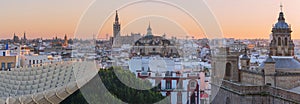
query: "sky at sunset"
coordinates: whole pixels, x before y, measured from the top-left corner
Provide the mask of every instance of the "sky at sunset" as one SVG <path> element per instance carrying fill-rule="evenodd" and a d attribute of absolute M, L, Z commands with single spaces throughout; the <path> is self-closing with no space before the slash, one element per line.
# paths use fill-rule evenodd
<path fill-rule="evenodd" d="M 131 32 L 145 34 L 150 21 L 154 35 L 161 35 L 165 33 L 168 37 L 173 36 L 181 37 L 192 36 L 197 38 L 210 37 L 217 37 L 221 34 L 228 38 L 230 37 L 243 39 L 246 38 L 264 38 L 268 39 L 271 32 L 272 25 L 276 23 L 280 10 L 280 3 L 283 3 L 283 10 L 287 23 L 292 25 L 292 39 L 300 39 L 300 15 L 299 0 L 226 0 L 164 0 L 165 2 L 156 2 L 161 0 L 139 0 L 140 2 L 136 2 L 133 0 L 122 0 L 120 1 L 106 0 L 24 0 L 0 0 L 0 39 L 12 38 L 14 32 L 21 37 L 25 31 L 28 38 L 51 38 L 55 36 L 62 37 L 66 34 L 71 37 L 90 37 L 94 34 L 99 38 L 105 38 L 106 34 L 111 35 L 113 22 L 115 15 L 115 10 L 119 10 L 119 15 L 122 28 L 122 35 L 130 34 Z"/>

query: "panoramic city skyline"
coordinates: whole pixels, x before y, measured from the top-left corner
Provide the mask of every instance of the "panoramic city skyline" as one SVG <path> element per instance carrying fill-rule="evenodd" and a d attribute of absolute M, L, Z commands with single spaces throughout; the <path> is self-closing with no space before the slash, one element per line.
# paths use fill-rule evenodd
<path fill-rule="evenodd" d="M 4 25 L 0 25 L 0 39 L 11 38 L 15 32 L 17 36 L 22 36 L 25 31 L 28 38 L 37 38 L 41 37 L 46 38 L 51 38 L 56 36 L 62 39 L 65 34 L 71 37 L 73 36 L 82 16 L 93 1 L 92 0 L 80 1 L 79 0 L 73 1 L 57 1 L 59 0 L 41 2 L 36 0 L 18 1 L 13 1 L 3 0 L 1 4 L 2 7 L 0 20 Z M 268 39 L 271 33 L 272 25 L 276 23 L 280 10 L 280 1 L 269 0 L 261 1 L 254 0 L 250 1 L 235 1 L 231 0 L 221 1 L 211 1 L 205 0 L 206 3 L 213 13 L 221 28 L 225 37 L 230 39 L 231 37 L 244 39 L 245 38 L 263 38 Z M 140 16 L 148 12 L 154 12 L 158 11 L 157 14 L 161 13 L 157 7 L 164 6 L 163 4 L 155 4 L 151 6 L 142 3 L 142 4 L 130 6 L 119 10 L 120 16 L 120 20 L 122 27 L 122 35 L 130 34 L 132 32 L 145 34 L 148 23 L 150 20 L 154 34 L 161 35 L 164 33 L 175 36 L 182 37 L 187 34 L 191 34 L 195 37 L 201 38 L 205 37 L 202 28 L 189 17 L 184 15 L 179 15 L 182 13 L 173 13 L 179 10 L 167 6 L 163 11 L 169 11 L 169 13 L 162 12 L 174 18 L 165 18 L 162 16 L 155 15 L 136 18 L 136 15 Z M 294 39 L 300 39 L 300 20 L 297 19 L 300 15 L 297 11 L 298 11 L 297 5 L 300 1 L 294 0 L 282 2 L 283 6 L 283 11 L 288 24 L 291 24 L 293 32 L 291 37 Z M 109 14 L 101 13 L 90 19 L 95 19 L 95 21 L 99 21 L 97 16 L 101 16 L 108 17 L 101 30 L 98 27 L 99 33 L 86 29 L 84 34 L 99 34 L 98 38 L 105 38 L 108 33 L 111 37 L 112 31 L 111 25 L 113 22 L 115 11 L 111 11 Z M 129 19 L 136 19 L 135 22 Z M 149 11 L 152 6 L 156 8 L 153 8 Z M 194 15 L 202 15 L 200 14 L 191 14 Z"/>
<path fill-rule="evenodd" d="M 14 1 L 2 0 L 0 14 L 0 77 L 0 104 L 102 104 L 117 104 L 121 103 L 144 104 L 160 103 L 167 104 L 300 104 L 300 34 L 300 24 L 298 8 L 300 1 L 292 0 L 283 2 L 271 0 L 260 1 L 256 0 L 241 1 L 231 0 L 214 1 L 210 0 L 89 0 L 85 1 L 79 0 L 53 0 L 49 1 L 33 0 Z"/>

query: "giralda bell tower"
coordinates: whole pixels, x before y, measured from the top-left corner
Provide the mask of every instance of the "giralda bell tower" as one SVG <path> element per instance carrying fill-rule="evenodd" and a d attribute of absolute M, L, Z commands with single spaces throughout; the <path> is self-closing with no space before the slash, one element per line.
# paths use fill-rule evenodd
<path fill-rule="evenodd" d="M 116 11 L 115 21 L 113 25 L 113 37 L 115 38 L 119 36 L 120 36 L 120 30 L 121 26 L 119 22 L 118 12 Z"/>

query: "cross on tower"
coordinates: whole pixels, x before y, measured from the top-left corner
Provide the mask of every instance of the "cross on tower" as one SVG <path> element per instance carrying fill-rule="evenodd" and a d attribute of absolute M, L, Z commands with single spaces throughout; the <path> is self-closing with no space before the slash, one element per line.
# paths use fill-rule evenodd
<path fill-rule="evenodd" d="M 281 12 L 282 12 L 283 6 L 281 2 L 280 7 Z"/>

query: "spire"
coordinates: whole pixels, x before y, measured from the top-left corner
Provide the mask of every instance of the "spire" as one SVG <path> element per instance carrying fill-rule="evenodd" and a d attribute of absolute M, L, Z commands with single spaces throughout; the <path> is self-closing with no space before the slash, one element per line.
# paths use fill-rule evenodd
<path fill-rule="evenodd" d="M 119 21 L 118 12 L 116 9 L 116 13 L 115 22 L 118 22 Z"/>
<path fill-rule="evenodd" d="M 148 30 L 149 29 L 151 29 L 150 22 L 149 20 Z"/>
<path fill-rule="evenodd" d="M 16 37 L 15 32 L 13 36 L 13 41 L 16 41 Z"/>
<path fill-rule="evenodd" d="M 16 37 L 15 32 L 13 38 L 15 38 Z"/>
<path fill-rule="evenodd" d="M 113 37 L 121 36 L 120 35 L 121 26 L 119 22 L 118 11 L 116 10 L 115 20 L 113 26 Z"/>
<path fill-rule="evenodd" d="M 23 37 L 25 41 L 26 39 L 26 32 L 24 30 L 24 37 Z"/>
<path fill-rule="evenodd" d="M 284 5 L 280 4 L 280 9 L 281 11 L 279 15 L 278 21 L 285 21 L 283 10 L 283 6 Z"/>
<path fill-rule="evenodd" d="M 67 39 L 67 36 L 66 33 L 64 38 Z"/>
<path fill-rule="evenodd" d="M 282 13 L 283 11 L 283 6 L 281 2 L 280 4 L 280 9 Z"/>
<path fill-rule="evenodd" d="M 290 27 L 285 21 L 283 10 L 282 8 L 283 8 L 282 4 L 281 3 L 280 8 L 281 10 L 279 14 L 278 21 L 275 25 L 274 28 L 290 28 Z"/>
<path fill-rule="evenodd" d="M 147 28 L 148 31 L 152 31 L 150 23 L 150 22 L 149 20 L 148 30 Z"/>
<path fill-rule="evenodd" d="M 146 33 L 147 36 L 152 35 L 153 35 L 152 32 L 152 30 L 150 24 L 150 20 L 149 23 L 147 30 L 147 35 Z"/>

